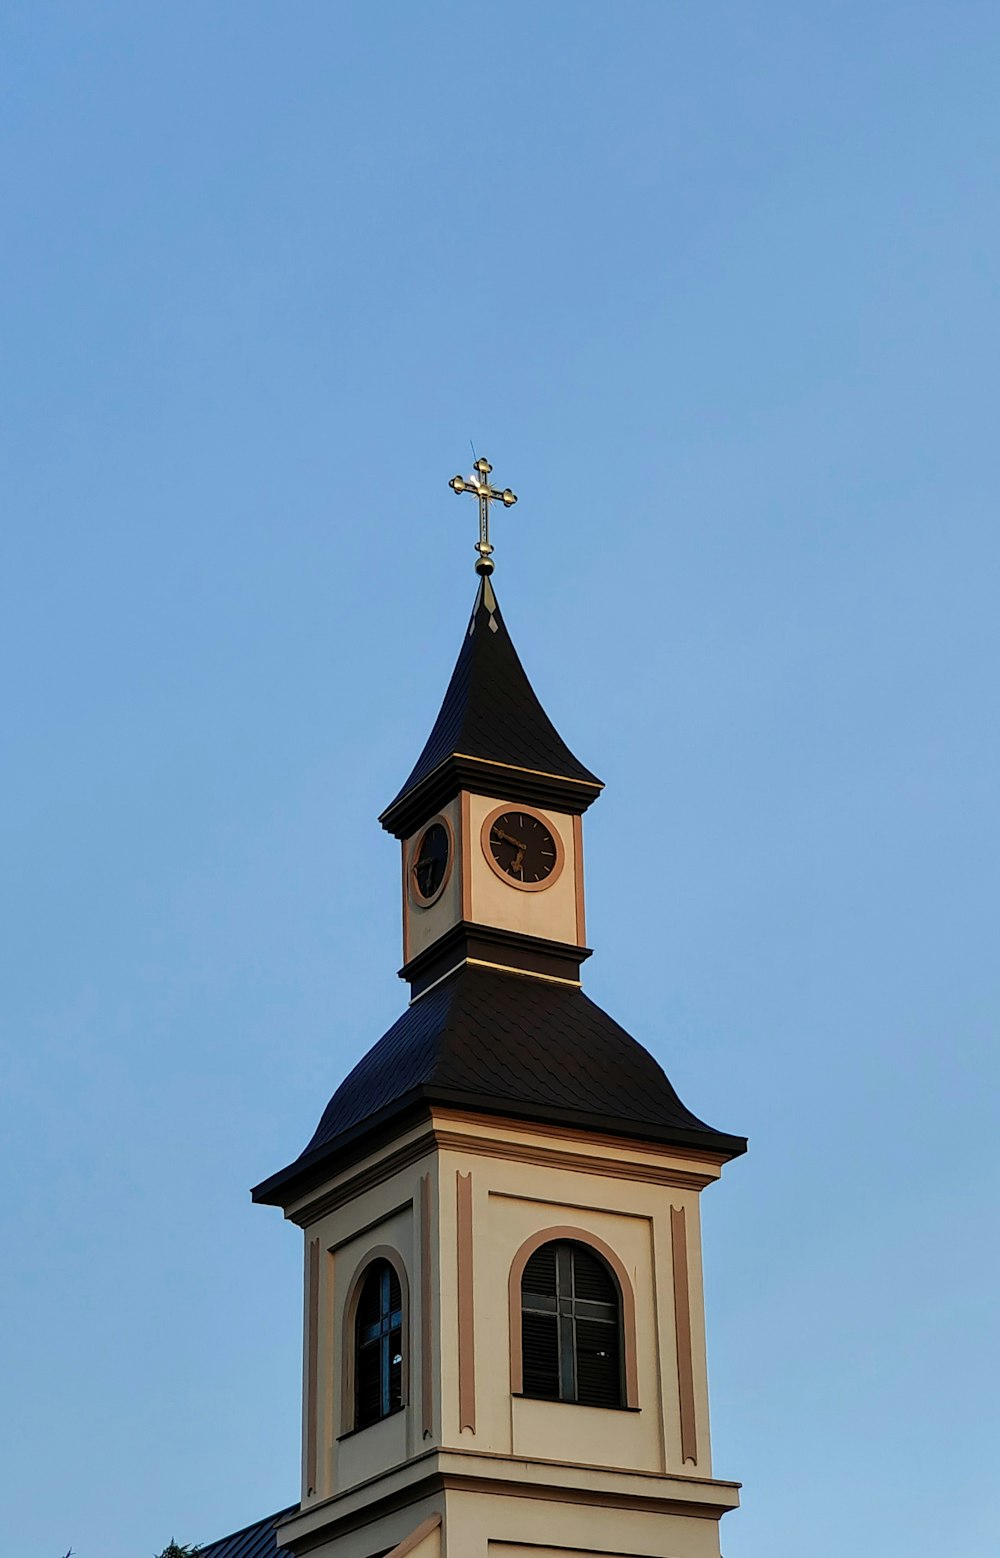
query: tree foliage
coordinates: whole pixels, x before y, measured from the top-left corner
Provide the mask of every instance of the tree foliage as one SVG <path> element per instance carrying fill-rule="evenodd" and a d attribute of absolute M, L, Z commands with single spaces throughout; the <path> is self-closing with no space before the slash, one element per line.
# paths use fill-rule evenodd
<path fill-rule="evenodd" d="M 172 1538 L 167 1547 L 156 1558 L 196 1558 L 201 1550 L 199 1547 L 191 1545 L 177 1545 Z"/>

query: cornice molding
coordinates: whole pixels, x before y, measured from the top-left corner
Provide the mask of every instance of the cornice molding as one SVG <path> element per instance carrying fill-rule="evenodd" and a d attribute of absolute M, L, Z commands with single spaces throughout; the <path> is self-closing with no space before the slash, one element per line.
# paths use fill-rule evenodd
<path fill-rule="evenodd" d="M 698 1193 L 714 1182 L 724 1160 L 719 1154 L 695 1154 L 680 1148 L 670 1154 L 693 1162 L 691 1169 L 648 1160 L 652 1155 L 639 1156 L 636 1143 L 566 1130 L 559 1141 L 554 1132 L 537 1131 L 552 1138 L 547 1144 L 512 1141 L 498 1134 L 486 1135 L 482 1129 L 493 1123 L 487 1116 L 457 1114 L 442 1117 L 442 1123 L 431 1116 L 420 1136 L 374 1163 L 366 1164 L 333 1187 L 307 1200 L 285 1215 L 303 1229 L 435 1152 L 449 1151 L 592 1175 L 597 1177 L 666 1186 Z M 568 1144 L 575 1141 L 600 1147 L 605 1154 L 609 1146 L 637 1154 L 628 1160 L 576 1151 Z M 447 1127 L 447 1118 L 475 1123 L 480 1131 L 475 1136 Z M 522 1122 L 508 1121 L 509 1128 L 528 1134 Z M 704 1166 L 701 1172 L 693 1166 L 699 1157 Z"/>
<path fill-rule="evenodd" d="M 440 1447 L 412 1458 L 325 1500 L 313 1501 L 278 1526 L 278 1546 L 300 1556 L 422 1500 L 451 1491 L 481 1493 L 598 1508 L 717 1521 L 739 1505 L 739 1483 L 667 1473 L 658 1473 L 569 1461 L 519 1457 L 499 1452 Z M 527 1467 L 541 1473 L 534 1479 L 524 1474 Z"/>
<path fill-rule="evenodd" d="M 598 798 L 604 786 L 597 782 L 571 778 L 474 757 L 468 754 L 453 753 L 449 755 L 411 789 L 391 804 L 378 819 L 384 829 L 400 839 L 407 837 L 463 790 L 499 799 L 532 803 L 574 815 L 581 815 Z"/>

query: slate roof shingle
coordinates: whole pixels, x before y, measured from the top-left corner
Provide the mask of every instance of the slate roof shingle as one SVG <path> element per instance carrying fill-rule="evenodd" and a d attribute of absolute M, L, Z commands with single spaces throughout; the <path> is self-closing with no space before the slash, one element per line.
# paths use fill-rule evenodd
<path fill-rule="evenodd" d="M 734 1157 L 745 1150 L 745 1140 L 717 1131 L 687 1110 L 655 1058 L 578 988 L 468 965 L 412 1004 L 355 1067 L 333 1095 L 308 1146 L 294 1163 L 255 1189 L 255 1200 L 280 1201 L 283 1189 L 372 1129 L 419 1105 L 436 1104 L 707 1148 Z"/>
<path fill-rule="evenodd" d="M 198 1548 L 199 1558 L 292 1558 L 286 1550 L 277 1548 L 276 1527 L 281 1521 L 299 1509 L 299 1505 L 295 1504 L 216 1541 Z"/>
<path fill-rule="evenodd" d="M 545 774 L 576 782 L 590 800 L 602 789 L 601 781 L 572 754 L 543 709 L 529 681 L 505 625 L 490 580 L 482 580 L 466 635 L 435 724 L 410 775 L 382 817 L 386 823 L 402 800 L 451 756 L 458 755 L 515 769 Z"/>

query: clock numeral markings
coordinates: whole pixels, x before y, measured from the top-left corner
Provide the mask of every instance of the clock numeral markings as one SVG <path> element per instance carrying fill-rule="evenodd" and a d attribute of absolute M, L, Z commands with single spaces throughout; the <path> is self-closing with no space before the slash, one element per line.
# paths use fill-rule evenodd
<path fill-rule="evenodd" d="M 535 817 L 522 813 L 509 813 L 499 816 L 491 825 L 489 839 L 490 849 L 494 859 L 502 871 L 513 879 L 527 885 L 534 885 L 544 881 L 553 869 L 557 858 L 554 840 L 546 827 Z"/>

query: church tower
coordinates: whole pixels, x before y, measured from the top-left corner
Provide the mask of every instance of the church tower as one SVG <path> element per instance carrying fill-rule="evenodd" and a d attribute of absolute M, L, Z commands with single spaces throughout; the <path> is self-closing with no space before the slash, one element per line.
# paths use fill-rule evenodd
<path fill-rule="evenodd" d="M 654 1057 L 583 993 L 580 971 L 586 957 L 582 818 L 603 787 L 563 742 L 535 695 L 506 628 L 493 587 L 488 504 L 516 500 L 489 485 L 490 466 L 479 460 L 472 477 L 451 484 L 480 500 L 479 590 L 439 715 L 410 775 L 379 820 L 402 845 L 403 978 L 411 989 L 407 1009 L 336 1090 L 301 1157 L 254 1189 L 254 1200 L 281 1207 L 306 1235 L 302 1503 L 277 1530 L 280 1549 L 303 1558 L 719 1558 L 719 1518 L 738 1503 L 737 1484 L 714 1479 L 711 1466 L 698 1195 L 747 1144 L 706 1125 L 683 1105 Z"/>

